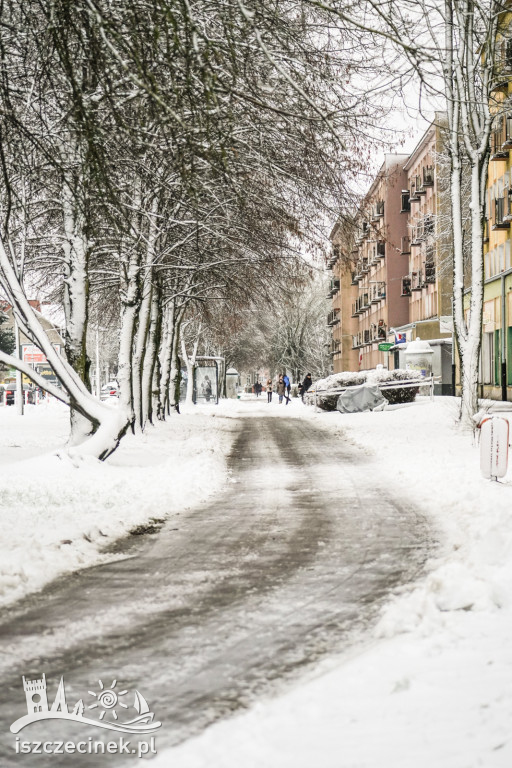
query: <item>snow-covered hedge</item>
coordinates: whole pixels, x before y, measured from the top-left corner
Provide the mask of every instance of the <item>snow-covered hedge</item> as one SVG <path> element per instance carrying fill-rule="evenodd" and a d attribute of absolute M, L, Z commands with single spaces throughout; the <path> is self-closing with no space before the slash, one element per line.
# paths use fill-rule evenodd
<path fill-rule="evenodd" d="M 316 381 L 311 388 L 317 392 L 324 390 L 338 390 L 345 387 L 358 386 L 365 383 L 382 384 L 405 380 L 411 381 L 417 379 L 419 383 L 422 378 L 421 373 L 406 369 L 389 370 L 381 369 L 356 372 L 341 372 Z M 391 404 L 399 403 L 412 402 L 419 391 L 419 387 L 397 387 L 391 390 L 382 390 L 382 393 Z M 316 404 L 324 410 L 335 410 L 339 393 L 330 394 L 327 392 L 316 395 Z M 314 395 L 308 392 L 307 403 L 313 405 Z"/>

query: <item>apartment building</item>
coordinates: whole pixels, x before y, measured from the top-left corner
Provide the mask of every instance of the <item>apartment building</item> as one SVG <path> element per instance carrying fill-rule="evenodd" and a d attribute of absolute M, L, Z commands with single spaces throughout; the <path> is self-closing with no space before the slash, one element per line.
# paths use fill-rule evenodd
<path fill-rule="evenodd" d="M 496 62 L 496 87 L 493 108 L 497 114 L 492 135 L 487 194 L 487 214 L 484 244 L 484 297 L 482 327 L 482 344 L 480 374 L 482 396 L 497 399 L 512 400 L 512 275 L 511 252 L 512 192 L 512 111 L 507 110 L 506 100 L 512 95 L 512 39 L 502 35 L 497 46 L 499 52 Z"/>
<path fill-rule="evenodd" d="M 442 193 L 439 170 L 442 159 L 442 135 L 443 115 L 438 115 L 411 154 L 388 155 L 359 210 L 359 229 L 352 244 L 347 236 L 348 228 L 337 224 L 331 234 L 333 249 L 328 265 L 333 271 L 330 294 L 334 305 L 327 321 L 332 328 L 333 371 L 370 369 L 381 363 L 388 368 L 405 367 L 404 353 L 408 342 L 418 337 L 428 340 L 433 345 L 436 373 L 443 377 L 437 392 L 449 393 L 451 389 L 451 306 L 452 282 L 448 193 Z"/>
<path fill-rule="evenodd" d="M 340 220 L 335 225 L 331 233 L 332 252 L 327 264 L 328 268 L 332 270 L 332 277 L 330 282 L 328 298 L 332 298 L 332 309 L 327 318 L 327 323 L 331 328 L 331 347 L 332 367 L 334 372 L 357 370 L 358 366 L 358 352 L 353 343 L 353 334 L 352 303 L 356 295 L 353 280 L 353 268 L 354 232 L 350 223 Z"/>
<path fill-rule="evenodd" d="M 452 275 L 449 224 L 450 211 L 448 190 L 444 186 L 442 115 L 438 114 L 410 156 L 388 155 L 359 212 L 361 224 L 355 243 L 350 244 L 342 228 L 336 225 L 331 235 L 333 250 L 328 266 L 333 269 L 332 292 L 333 308 L 327 322 L 333 327 L 332 355 L 334 371 L 374 368 L 379 362 L 388 368 L 403 367 L 406 344 L 417 337 L 428 340 L 435 352 L 434 364 L 443 381 L 437 392 L 451 393 L 452 334 L 451 329 Z M 494 92 L 491 107 L 495 114 L 495 124 L 491 139 L 484 246 L 484 294 L 480 375 L 481 397 L 512 401 L 512 108 L 512 15 L 508 11 L 501 22 L 502 31 L 498 34 Z"/>
<path fill-rule="evenodd" d="M 402 295 L 402 278 L 408 268 L 408 254 L 402 250 L 404 240 L 407 236 L 408 214 L 408 194 L 403 192 L 407 177 L 403 167 L 409 155 L 401 154 L 388 154 L 359 211 L 360 224 L 353 243 L 346 236 L 346 230 L 338 223 L 331 234 L 333 250 L 328 266 L 333 270 L 332 296 L 333 306 L 327 322 L 333 329 L 332 340 L 333 372 L 345 370 L 364 370 L 374 368 L 378 364 L 388 365 L 388 353 L 378 348 L 388 341 L 389 329 L 406 323 L 408 319 L 408 299 Z"/>
<path fill-rule="evenodd" d="M 452 315 L 452 261 L 447 159 L 444 153 L 443 138 L 444 115 L 439 112 L 404 165 L 407 176 L 407 188 L 409 192 L 409 210 L 408 234 L 403 246 L 408 252 L 408 270 L 402 279 L 402 295 L 409 298 L 409 315 L 407 324 L 395 329 L 398 335 L 407 342 L 418 338 L 428 340 L 434 350 L 434 367 L 442 382 L 436 387 L 439 394 L 450 394 L 452 386 L 451 377 L 452 347 L 451 319 Z M 394 350 L 393 367 L 404 367 L 405 363 L 403 353 L 405 346 Z"/>

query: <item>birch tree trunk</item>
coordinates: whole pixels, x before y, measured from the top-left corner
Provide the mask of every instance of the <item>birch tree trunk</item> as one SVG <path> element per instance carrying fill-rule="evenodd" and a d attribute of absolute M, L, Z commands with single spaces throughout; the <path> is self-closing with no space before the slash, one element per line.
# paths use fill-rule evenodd
<path fill-rule="evenodd" d="M 160 297 L 158 288 L 155 284 L 152 288 L 149 329 L 148 332 L 147 345 L 144 356 L 141 385 L 142 397 L 142 428 L 143 430 L 148 422 L 152 423 L 153 417 L 153 393 L 155 380 L 158 374 L 157 367 L 157 363 L 158 357 L 157 352 L 161 329 Z"/>
<path fill-rule="evenodd" d="M 199 333 L 193 344 L 193 350 L 190 358 L 188 355 L 184 339 L 181 339 L 182 356 L 186 366 L 187 372 L 187 380 L 186 397 L 185 401 L 187 405 L 193 405 L 194 370 L 196 359 L 199 342 Z"/>
<path fill-rule="evenodd" d="M 447 106 L 449 149 L 451 164 L 450 186 L 452 214 L 453 254 L 453 290 L 454 324 L 460 363 L 461 402 L 460 407 L 460 418 L 462 426 L 474 429 L 473 415 L 478 411 L 478 393 L 484 287 L 483 240 L 486 212 L 486 194 L 490 148 L 490 137 L 493 117 L 490 110 L 491 85 L 494 68 L 494 53 L 499 8 L 493 4 L 484 51 L 475 31 L 475 14 L 478 4 L 471 0 L 456 4 L 451 0 L 445 0 L 445 55 L 443 67 Z M 464 243 L 465 227 L 463 218 L 462 195 L 463 174 L 470 174 L 470 267 L 464 263 Z M 471 293 L 467 314 L 464 303 L 466 289 Z"/>
<path fill-rule="evenodd" d="M 89 374 L 90 364 L 86 349 L 86 340 L 88 320 L 88 306 L 89 286 L 88 265 L 89 257 L 85 217 L 82 170 L 76 172 L 76 166 L 81 167 L 82 160 L 78 145 L 74 142 L 72 148 L 64 153 L 66 169 L 63 174 L 62 189 L 62 205 L 64 234 L 63 245 L 64 261 L 63 302 L 65 317 L 65 349 L 67 360 L 89 390 L 90 388 Z M 70 445 L 78 445 L 96 428 L 76 409 L 73 396 L 71 397 L 70 414 Z"/>
<path fill-rule="evenodd" d="M 175 299 L 166 307 L 162 324 L 163 328 L 159 358 L 159 370 L 157 416 L 158 420 L 165 420 L 166 407 L 171 370 L 172 354 L 173 334 L 175 309 Z"/>
<path fill-rule="evenodd" d="M 174 324 L 173 331 L 171 362 L 170 379 L 167 397 L 167 411 L 169 415 L 173 411 L 179 413 L 181 369 L 179 353 L 182 319 L 183 313 L 179 311 L 177 320 Z"/>

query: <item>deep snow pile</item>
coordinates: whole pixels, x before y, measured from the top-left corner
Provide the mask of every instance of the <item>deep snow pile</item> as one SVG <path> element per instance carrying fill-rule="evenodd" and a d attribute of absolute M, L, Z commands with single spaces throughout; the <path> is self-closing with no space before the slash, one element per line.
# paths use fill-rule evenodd
<path fill-rule="evenodd" d="M 342 372 L 330 375 L 314 382 L 313 388 L 317 390 L 326 390 L 352 386 L 356 386 L 366 383 L 373 384 L 393 382 L 403 380 L 412 380 L 416 379 L 421 380 L 421 373 L 408 369 L 396 369 L 392 370 L 382 369 L 377 369 L 368 371 L 352 372 Z"/>
<path fill-rule="evenodd" d="M 354 372 L 340 372 L 316 381 L 307 394 L 305 399 L 308 404 L 317 406 L 324 410 L 331 411 L 336 409 L 339 395 L 340 388 L 344 388 L 365 385 L 380 385 L 385 387 L 380 391 L 391 404 L 413 402 L 421 387 L 410 386 L 410 382 L 416 381 L 420 384 L 423 380 L 421 372 L 408 369 L 399 369 L 389 370 L 383 369 Z M 409 382 L 402 387 L 398 382 Z M 428 393 L 424 386 L 424 394 Z M 334 394 L 330 394 L 331 389 Z M 426 387 L 430 386 L 429 382 Z"/>
<path fill-rule="evenodd" d="M 28 407 L 23 417 L 17 416 L 13 407 L 0 407 L 0 512 L 2 523 L 0 535 L 0 606 L 39 588 L 59 574 L 94 564 L 111 557 L 101 552 L 117 538 L 154 519 L 158 521 L 179 510 L 196 504 L 221 487 L 226 479 L 226 454 L 231 443 L 229 421 L 214 419 L 215 410 L 199 408 L 196 412 L 174 417 L 141 435 L 124 437 L 119 449 L 104 463 L 88 457 L 76 465 L 60 448 L 64 445 L 68 430 L 68 408 L 54 403 Z"/>
<path fill-rule="evenodd" d="M 478 446 L 455 425 L 457 402 L 447 397 L 395 409 L 365 414 L 314 413 L 307 407 L 302 414 L 338 434 L 341 440 L 362 446 L 368 458 L 368 482 L 387 483 L 392 493 L 431 517 L 439 534 L 439 544 L 426 576 L 418 584 L 395 595 L 385 608 L 368 646 L 355 649 L 338 659 L 327 659 L 303 682 L 282 695 L 264 700 L 247 712 L 212 726 L 204 734 L 156 758 L 155 768 L 172 764 L 184 768 L 259 768 L 265 764 L 277 768 L 377 768 L 510 768 L 512 761 L 512 470 L 502 483 L 491 483 L 480 476 Z"/>

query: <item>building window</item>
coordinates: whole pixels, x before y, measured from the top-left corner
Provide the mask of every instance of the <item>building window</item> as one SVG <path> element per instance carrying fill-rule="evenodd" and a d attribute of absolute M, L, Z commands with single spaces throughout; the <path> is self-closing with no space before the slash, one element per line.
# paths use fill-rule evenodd
<path fill-rule="evenodd" d="M 494 384 L 495 355 L 494 357 L 494 332 L 489 333 L 484 333 L 482 336 L 482 375 L 484 384 Z"/>
<path fill-rule="evenodd" d="M 410 203 L 410 192 L 407 190 L 402 190 L 401 197 L 401 212 L 410 212 L 411 208 Z"/>
<path fill-rule="evenodd" d="M 401 296 L 411 296 L 411 277 L 410 275 L 402 277 L 402 281 L 401 292 Z"/>

